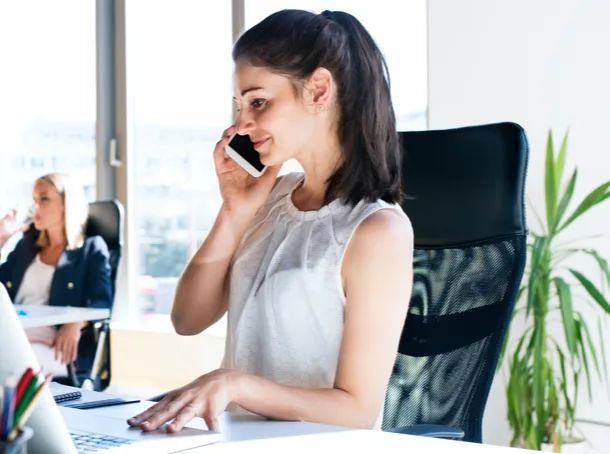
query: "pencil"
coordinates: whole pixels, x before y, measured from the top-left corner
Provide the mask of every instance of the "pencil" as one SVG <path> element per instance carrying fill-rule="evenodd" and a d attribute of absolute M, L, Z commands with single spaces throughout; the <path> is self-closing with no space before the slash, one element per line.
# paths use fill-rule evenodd
<path fill-rule="evenodd" d="M 18 402 L 15 402 L 14 413 L 13 421 L 18 420 L 25 409 L 28 405 L 38 386 L 44 379 L 39 372 L 33 375 L 27 386 L 27 387 L 21 398 Z M 10 426 L 9 429 L 10 432 Z"/>
<path fill-rule="evenodd" d="M 50 374 L 46 376 L 44 381 L 35 391 L 25 409 L 17 420 L 16 419 L 8 438 L 8 440 L 11 441 L 15 438 L 21 429 L 23 425 L 27 420 L 31 414 L 35 406 L 35 402 L 43 389 L 52 379 L 52 375 Z"/>
<path fill-rule="evenodd" d="M 33 368 L 28 367 L 21 377 L 19 381 L 16 389 L 15 402 L 15 408 L 18 402 L 20 401 L 33 375 Z"/>

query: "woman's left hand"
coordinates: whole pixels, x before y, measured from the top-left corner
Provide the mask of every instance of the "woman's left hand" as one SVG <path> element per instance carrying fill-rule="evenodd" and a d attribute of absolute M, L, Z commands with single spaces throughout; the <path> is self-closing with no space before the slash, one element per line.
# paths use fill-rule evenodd
<path fill-rule="evenodd" d="M 62 326 L 58 331 L 56 335 L 54 344 L 55 352 L 55 359 L 61 361 L 61 363 L 65 365 L 76 360 L 78 349 L 78 345 L 81 335 L 81 331 L 84 325 L 83 323 L 70 323 Z"/>
<path fill-rule="evenodd" d="M 166 397 L 145 411 L 128 420 L 128 424 L 133 427 L 139 427 L 146 431 L 154 431 L 167 422 L 173 420 L 167 427 L 167 432 L 176 432 L 180 430 L 195 417 L 203 418 L 209 429 L 218 432 L 219 430 L 217 418 L 235 398 L 236 381 L 241 373 L 235 370 L 219 369 L 200 377 L 189 384 L 170 392 Z"/>

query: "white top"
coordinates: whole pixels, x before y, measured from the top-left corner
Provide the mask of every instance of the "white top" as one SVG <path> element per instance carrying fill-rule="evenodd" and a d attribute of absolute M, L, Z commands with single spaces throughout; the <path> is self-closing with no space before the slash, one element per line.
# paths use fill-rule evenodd
<path fill-rule="evenodd" d="M 15 304 L 19 305 L 36 306 L 48 306 L 52 279 L 55 271 L 55 267 L 42 262 L 38 253 L 35 258 L 27 269 L 15 298 Z M 26 331 L 27 336 L 30 341 L 52 344 L 56 334 L 56 329 L 52 326 L 46 326 L 44 327 L 28 328 Z"/>
<path fill-rule="evenodd" d="M 341 270 L 342 260 L 348 244 L 357 226 L 369 215 L 383 208 L 395 209 L 407 218 L 400 207 L 380 201 L 372 203 L 361 202 L 355 208 L 336 200 L 316 211 L 300 212 L 292 202 L 292 191 L 303 182 L 303 174 L 286 174 L 278 183 L 248 229 L 236 253 L 231 268 L 226 346 L 223 366 L 261 376 L 280 384 L 310 388 L 333 388 L 343 331 L 346 298 L 342 287 Z"/>

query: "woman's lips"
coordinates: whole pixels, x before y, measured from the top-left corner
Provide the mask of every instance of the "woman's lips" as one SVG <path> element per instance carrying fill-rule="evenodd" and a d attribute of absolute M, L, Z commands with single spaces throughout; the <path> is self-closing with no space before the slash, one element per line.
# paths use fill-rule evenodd
<path fill-rule="evenodd" d="M 261 140 L 253 141 L 253 145 L 256 150 L 257 150 L 264 144 L 269 140 L 267 139 L 269 138 Z"/>

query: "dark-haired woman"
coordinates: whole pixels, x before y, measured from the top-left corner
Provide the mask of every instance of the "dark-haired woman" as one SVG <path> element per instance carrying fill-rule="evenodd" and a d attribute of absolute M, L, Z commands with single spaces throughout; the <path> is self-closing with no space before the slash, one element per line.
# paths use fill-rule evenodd
<path fill-rule="evenodd" d="M 382 54 L 360 22 L 348 13 L 326 11 L 319 15 L 299 10 L 281 10 L 245 32 L 234 45 L 235 93 L 239 114 L 235 125 L 225 130 L 213 153 L 223 204 L 212 230 L 181 276 L 172 311 L 172 322 L 179 335 L 198 335 L 228 312 L 228 328 L 223 366 L 170 393 L 151 408 L 127 421 L 149 432 L 169 421 L 168 431 L 178 431 L 194 417 L 202 417 L 212 430 L 218 430 L 217 416 L 227 408 L 246 411 L 274 419 L 306 421 L 361 428 L 379 428 L 385 393 L 410 300 L 413 250 L 411 225 L 398 204 L 401 196 L 401 153 L 391 101 L 387 70 Z M 224 148 L 233 132 L 250 136 L 268 171 L 256 180 L 224 154 Z M 293 157 L 300 163 L 305 173 L 277 176 L 282 164 Z"/>

